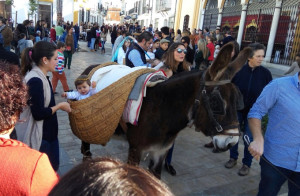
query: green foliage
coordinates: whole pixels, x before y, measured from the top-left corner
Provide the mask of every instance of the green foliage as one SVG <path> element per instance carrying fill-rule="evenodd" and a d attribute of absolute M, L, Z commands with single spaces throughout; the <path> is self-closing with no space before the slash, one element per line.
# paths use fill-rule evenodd
<path fill-rule="evenodd" d="M 8 5 L 13 5 L 14 4 L 14 0 L 5 0 L 5 4 Z"/>
<path fill-rule="evenodd" d="M 37 10 L 38 9 L 38 5 L 35 0 L 29 0 L 29 15 L 33 15 Z"/>

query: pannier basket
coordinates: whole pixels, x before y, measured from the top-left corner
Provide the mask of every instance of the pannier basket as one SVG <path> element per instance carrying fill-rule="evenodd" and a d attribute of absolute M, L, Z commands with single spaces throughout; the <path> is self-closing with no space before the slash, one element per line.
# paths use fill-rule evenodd
<path fill-rule="evenodd" d="M 92 96 L 78 101 L 74 101 L 68 100 L 72 109 L 72 111 L 69 115 L 70 124 L 72 132 L 80 139 L 91 144 L 100 144 L 104 146 L 109 140 L 117 127 L 123 112 L 126 103 L 129 95 L 134 84 L 137 78 L 141 75 L 149 72 L 153 72 L 153 69 L 144 68 L 146 69 L 140 69 L 125 76 L 99 92 Z M 96 67 L 89 73 L 88 77 L 91 78 L 95 71 L 102 67 L 117 64 L 112 62 L 108 62 L 100 65 Z"/>

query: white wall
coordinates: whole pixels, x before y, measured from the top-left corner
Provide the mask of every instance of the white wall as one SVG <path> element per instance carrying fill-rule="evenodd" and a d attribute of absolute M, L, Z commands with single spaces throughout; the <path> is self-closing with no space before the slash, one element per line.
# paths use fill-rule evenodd
<path fill-rule="evenodd" d="M 65 22 L 69 21 L 69 22 L 73 21 L 73 15 L 74 9 L 73 2 L 75 1 L 71 0 L 63 0 L 63 11 L 62 16 Z"/>
<path fill-rule="evenodd" d="M 14 6 L 12 6 L 12 18 L 15 22 L 16 23 L 20 24 L 21 23 L 25 20 L 28 19 L 29 7 L 29 1 L 27 0 L 15 0 L 14 2 Z M 17 15 L 17 19 L 16 17 Z"/>

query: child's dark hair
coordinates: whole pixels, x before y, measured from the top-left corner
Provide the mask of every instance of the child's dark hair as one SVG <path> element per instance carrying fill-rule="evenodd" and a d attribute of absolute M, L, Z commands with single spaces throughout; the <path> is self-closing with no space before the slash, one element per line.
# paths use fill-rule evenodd
<path fill-rule="evenodd" d="M 22 33 L 18 36 L 20 40 L 21 39 L 22 39 L 26 37 L 27 36 L 23 33 Z"/>
<path fill-rule="evenodd" d="M 154 44 L 158 42 L 160 42 L 160 39 L 157 39 L 153 41 L 153 45 Z"/>
<path fill-rule="evenodd" d="M 54 56 L 56 50 L 56 46 L 52 43 L 45 41 L 40 41 L 35 44 L 34 47 L 32 47 L 26 48 L 22 54 L 21 59 L 21 72 L 23 76 L 29 71 L 32 69 L 32 65 L 33 61 L 37 66 L 39 66 L 41 65 L 42 58 L 45 57 L 49 60 Z"/>
<path fill-rule="evenodd" d="M 57 44 L 57 49 L 59 49 L 63 47 L 65 47 L 65 43 L 64 42 L 60 42 L 60 40 Z"/>
<path fill-rule="evenodd" d="M 75 82 L 75 86 L 77 89 L 77 86 L 83 84 L 85 82 L 87 82 L 88 85 L 91 86 L 91 82 L 87 75 L 81 75 L 75 80 L 74 84 Z"/>

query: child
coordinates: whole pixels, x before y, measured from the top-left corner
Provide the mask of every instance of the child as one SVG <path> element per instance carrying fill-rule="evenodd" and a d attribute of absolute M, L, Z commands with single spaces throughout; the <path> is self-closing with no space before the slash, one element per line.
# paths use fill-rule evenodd
<path fill-rule="evenodd" d="M 30 35 L 29 38 L 29 40 L 27 40 L 26 48 L 31 47 L 33 47 L 34 39 L 35 39 L 33 35 Z"/>
<path fill-rule="evenodd" d="M 156 51 L 160 46 L 160 40 L 158 39 L 156 39 L 153 43 L 151 50 L 152 53 L 155 53 Z"/>
<path fill-rule="evenodd" d="M 19 51 L 19 57 L 21 55 L 23 51 L 26 47 L 27 42 L 26 37 L 27 36 L 23 33 L 22 32 L 19 36 L 19 39 L 17 47 Z"/>
<path fill-rule="evenodd" d="M 92 85 L 87 75 L 80 75 L 75 81 L 75 86 L 77 90 L 78 91 L 68 92 L 63 92 L 61 96 L 66 98 L 68 99 L 72 99 L 81 100 L 89 97 L 96 93 L 96 82 L 93 82 Z M 92 88 L 89 87 L 93 86 L 92 87 Z"/>
<path fill-rule="evenodd" d="M 96 83 L 94 80 L 91 85 L 91 81 L 89 80 L 87 75 L 80 75 L 75 81 L 75 86 L 77 90 L 78 91 L 70 92 L 64 92 L 61 97 L 65 97 L 69 99 L 74 99 L 79 100 L 87 98 L 91 96 L 96 93 Z M 81 150 L 82 155 L 83 153 L 83 161 L 91 158 L 92 154 L 90 151 L 90 144 L 86 142 L 82 141 Z M 89 87 L 92 85 L 92 88 Z"/>
<path fill-rule="evenodd" d="M 160 61 L 162 57 L 165 52 L 167 51 L 168 47 L 170 41 L 166 39 L 162 39 L 160 42 L 160 47 L 156 50 L 155 54 L 155 58 L 159 59 Z"/>
<path fill-rule="evenodd" d="M 220 45 L 216 45 L 215 47 L 214 56 L 214 60 L 216 58 L 220 50 Z"/>
<path fill-rule="evenodd" d="M 61 42 L 58 42 L 57 44 L 58 58 L 58 62 L 56 66 L 55 65 L 55 70 L 56 71 L 52 72 L 53 77 L 52 78 L 52 85 L 54 94 L 58 94 L 55 92 L 57 85 L 59 79 L 62 83 L 63 89 L 65 92 L 70 91 L 69 88 L 64 70 L 64 55 L 63 53 L 65 49 L 65 43 Z"/>
<path fill-rule="evenodd" d="M 41 37 L 39 36 L 41 36 L 41 32 L 39 30 L 36 32 L 36 36 L 35 39 L 36 43 L 40 41 L 41 41 Z"/>

